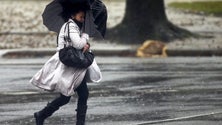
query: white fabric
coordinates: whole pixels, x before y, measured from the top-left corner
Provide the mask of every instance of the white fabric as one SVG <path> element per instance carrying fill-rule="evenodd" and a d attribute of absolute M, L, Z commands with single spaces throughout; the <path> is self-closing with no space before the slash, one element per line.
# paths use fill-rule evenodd
<path fill-rule="evenodd" d="M 102 74 L 98 65 L 97 64 L 95 58 L 91 66 L 89 67 L 88 68 L 86 73 L 87 81 L 88 82 L 100 82 L 102 79 Z"/>
<path fill-rule="evenodd" d="M 59 59 L 58 52 L 52 56 L 44 65 L 33 77 L 30 81 L 32 84 L 40 88 L 50 91 L 56 91 L 61 93 L 66 96 L 69 96 L 74 94 L 74 89 L 78 87 L 82 81 L 85 75 L 86 71 L 86 69 L 79 69 L 65 66 Z"/>
<path fill-rule="evenodd" d="M 34 85 L 45 90 L 52 91 L 56 91 L 61 93 L 66 96 L 70 96 L 74 94 L 74 89 L 76 89 L 81 83 L 85 76 L 87 71 L 88 71 L 87 76 L 87 81 L 95 82 L 99 82 L 101 80 L 102 76 L 99 68 L 94 59 L 94 61 L 92 65 L 87 69 L 79 69 L 65 66 L 59 59 L 59 50 L 63 48 L 65 43 L 64 38 L 65 34 L 64 31 L 65 23 L 61 29 L 61 30 L 59 35 L 57 51 L 44 65 L 32 78 L 30 82 Z M 80 31 L 77 25 L 72 21 L 70 24 L 70 35 L 72 42 L 73 46 L 77 48 L 83 48 L 85 45 L 88 39 L 88 35 L 83 33 L 81 38 L 80 35 Z"/>
<path fill-rule="evenodd" d="M 85 46 L 89 39 L 89 38 L 88 34 L 84 33 L 82 35 L 80 30 L 76 23 L 72 20 L 71 19 L 68 21 L 72 23 L 69 23 L 70 37 L 70 38 L 72 42 L 73 47 L 75 47 L 77 49 L 81 49 Z M 57 50 L 59 50 L 63 48 L 65 43 L 67 43 L 64 41 L 64 37 L 67 36 L 68 30 L 68 29 L 67 27 L 65 32 L 65 30 L 66 22 L 62 27 L 59 34 L 58 41 L 58 45 Z M 81 38 L 80 35 L 80 33 L 81 34 Z"/>

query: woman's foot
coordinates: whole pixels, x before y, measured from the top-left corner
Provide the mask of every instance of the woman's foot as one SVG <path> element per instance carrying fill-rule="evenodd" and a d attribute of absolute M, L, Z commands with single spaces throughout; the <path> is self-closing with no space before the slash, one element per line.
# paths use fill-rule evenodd
<path fill-rule="evenodd" d="M 36 123 L 36 125 L 43 125 L 45 119 L 52 115 L 53 113 L 59 109 L 59 106 L 55 106 L 51 103 L 48 103 L 46 107 L 41 110 L 42 111 L 36 112 L 35 111 L 34 116 Z"/>
<path fill-rule="evenodd" d="M 77 106 L 77 111 L 76 109 L 77 113 L 77 118 L 76 125 L 85 125 L 85 121 L 87 109 L 87 106 Z"/>
<path fill-rule="evenodd" d="M 34 113 L 34 117 L 36 122 L 36 125 L 43 125 L 45 119 L 41 116 L 39 112 L 35 112 L 37 113 Z"/>

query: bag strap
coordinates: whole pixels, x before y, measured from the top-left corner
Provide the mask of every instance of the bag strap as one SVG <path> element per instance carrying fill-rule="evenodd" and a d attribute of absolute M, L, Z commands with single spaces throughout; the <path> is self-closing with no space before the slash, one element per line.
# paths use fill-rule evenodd
<path fill-rule="evenodd" d="M 64 40 L 67 44 L 67 42 L 70 43 L 71 43 L 70 32 L 69 23 L 70 23 L 72 22 L 67 22 L 64 29 L 64 35 L 65 33 L 64 38 Z M 64 44 L 64 47 L 66 47 L 66 44 Z M 67 30 L 67 36 L 66 33 L 66 28 Z"/>
<path fill-rule="evenodd" d="M 71 41 L 69 33 L 69 23 L 71 22 L 67 22 L 64 29 L 64 41 L 67 42 L 71 42 Z M 68 26 L 68 36 L 65 35 L 67 26 Z M 59 33 L 57 36 L 57 48 L 58 46 Z M 66 47 L 66 44 L 64 44 L 64 47 Z"/>

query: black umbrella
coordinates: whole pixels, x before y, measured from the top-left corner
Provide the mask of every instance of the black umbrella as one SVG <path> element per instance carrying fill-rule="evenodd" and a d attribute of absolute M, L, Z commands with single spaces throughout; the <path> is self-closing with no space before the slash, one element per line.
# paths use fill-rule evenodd
<path fill-rule="evenodd" d="M 101 34 L 104 38 L 106 32 L 107 24 L 106 26 L 107 22 L 107 10 L 105 4 L 104 4 L 99 0 L 95 0 L 95 1 L 91 3 L 91 10 L 93 11 L 91 11 L 94 18 L 94 23 L 96 24 L 97 28 L 97 29 Z"/>
<path fill-rule="evenodd" d="M 87 11 L 84 28 L 85 31 L 83 31 L 87 33 L 92 37 L 98 37 L 102 36 L 104 37 L 106 29 L 107 13 L 105 5 L 103 3 L 99 0 L 55 0 L 53 1 L 47 5 L 42 15 L 43 19 L 43 24 L 51 31 L 55 31 L 53 32 L 59 33 L 60 29 L 64 23 L 68 21 L 69 14 L 70 10 L 68 9 L 71 9 L 75 7 L 79 7 L 83 5 L 87 8 L 90 9 Z M 104 15 L 103 20 L 104 21 L 96 21 L 100 19 L 95 15 L 102 15 L 100 14 Z M 99 3 L 98 1 L 100 1 L 100 5 Z M 98 5 L 99 5 L 101 6 L 99 7 Z M 102 11 L 97 11 L 100 10 Z"/>

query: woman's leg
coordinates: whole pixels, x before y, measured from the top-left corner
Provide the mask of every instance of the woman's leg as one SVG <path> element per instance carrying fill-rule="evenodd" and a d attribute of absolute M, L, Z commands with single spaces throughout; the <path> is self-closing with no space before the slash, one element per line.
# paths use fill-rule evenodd
<path fill-rule="evenodd" d="M 67 104 L 68 103 L 69 103 L 71 96 L 65 96 L 61 94 L 60 95 L 60 96 L 52 101 L 50 104 L 53 105 L 53 106 L 58 108 L 62 106 Z"/>
<path fill-rule="evenodd" d="M 78 101 L 77 106 L 86 105 L 87 105 L 87 101 L 88 99 L 89 93 L 86 81 L 87 80 L 83 79 L 82 83 L 77 87 L 75 91 L 77 92 L 78 96 Z"/>
<path fill-rule="evenodd" d="M 89 94 L 88 88 L 87 85 L 85 78 L 80 85 L 75 91 L 76 91 L 78 95 L 77 110 L 76 109 L 77 113 L 77 120 L 76 125 L 85 125 L 85 120 L 87 108 L 87 102 Z"/>
<path fill-rule="evenodd" d="M 43 125 L 45 119 L 52 115 L 53 113 L 59 109 L 59 107 L 60 107 L 66 104 L 70 101 L 71 96 L 68 97 L 61 94 L 60 95 L 60 96 L 52 101 L 52 102 L 47 104 L 47 106 L 38 112 L 34 113 L 34 116 L 36 120 L 36 125 Z"/>

